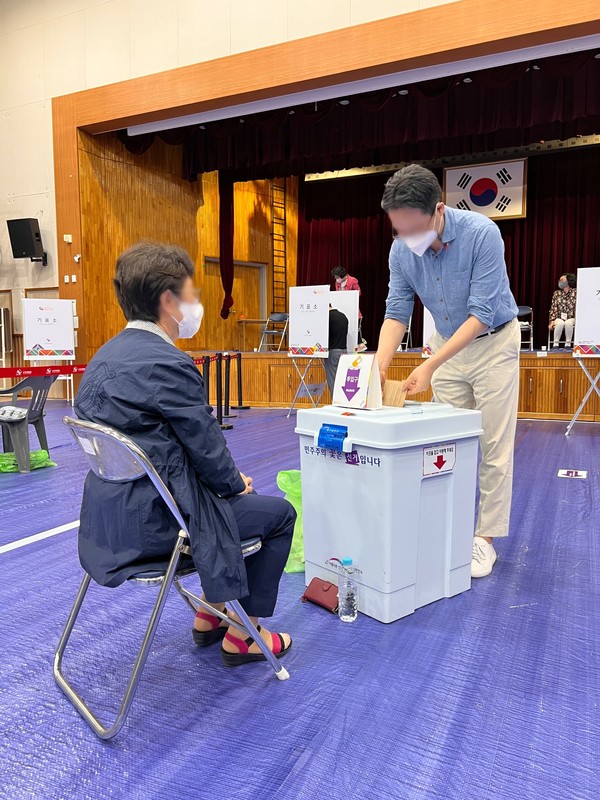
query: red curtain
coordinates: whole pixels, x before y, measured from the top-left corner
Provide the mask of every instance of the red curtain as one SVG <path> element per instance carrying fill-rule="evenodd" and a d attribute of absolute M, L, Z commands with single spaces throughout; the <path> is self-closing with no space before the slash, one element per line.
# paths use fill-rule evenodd
<path fill-rule="evenodd" d="M 234 303 L 232 295 L 234 276 L 234 257 L 233 253 L 234 227 L 234 182 L 233 177 L 227 170 L 221 170 L 218 175 L 219 199 L 219 259 L 221 279 L 224 291 L 223 305 L 220 314 L 223 319 L 229 318 L 229 312 Z"/>
<path fill-rule="evenodd" d="M 536 345 L 546 344 L 547 319 L 551 296 L 560 275 L 565 272 L 575 272 L 579 266 L 600 265 L 600 146 L 586 149 L 565 151 L 528 159 L 527 217 L 521 220 L 501 221 L 499 225 L 506 245 L 506 259 L 512 289 L 518 304 L 533 306 Z M 379 328 L 383 319 L 389 274 L 387 262 L 391 238 L 389 223 L 379 207 L 385 176 L 376 175 L 356 178 L 309 182 L 301 185 L 298 284 L 329 283 L 331 267 L 340 264 L 359 280 L 362 291 L 361 307 L 364 315 L 363 329 L 370 347 L 376 347 Z M 422 308 L 417 303 L 413 320 L 413 343 L 418 347 L 422 342 Z"/>

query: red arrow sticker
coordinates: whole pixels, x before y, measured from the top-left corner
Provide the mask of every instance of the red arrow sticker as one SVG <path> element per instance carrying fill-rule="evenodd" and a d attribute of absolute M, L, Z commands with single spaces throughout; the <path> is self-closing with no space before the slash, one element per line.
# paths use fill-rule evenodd
<path fill-rule="evenodd" d="M 452 471 L 455 465 L 456 459 L 456 442 L 442 445 L 429 446 L 423 447 L 423 476 L 428 477 Z"/>

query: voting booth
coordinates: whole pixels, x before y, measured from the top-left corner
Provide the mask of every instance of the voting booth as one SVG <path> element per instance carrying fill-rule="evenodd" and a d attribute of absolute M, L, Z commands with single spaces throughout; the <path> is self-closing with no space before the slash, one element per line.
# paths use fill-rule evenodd
<path fill-rule="evenodd" d="M 387 624 L 413 612 L 417 607 L 469 590 L 474 526 L 476 478 L 482 413 L 475 410 L 456 409 L 446 404 L 408 402 L 401 408 L 355 409 L 333 406 L 298 411 L 296 431 L 300 438 L 306 583 L 317 577 L 337 583 L 336 558 L 351 557 L 358 571 L 359 611 Z"/>

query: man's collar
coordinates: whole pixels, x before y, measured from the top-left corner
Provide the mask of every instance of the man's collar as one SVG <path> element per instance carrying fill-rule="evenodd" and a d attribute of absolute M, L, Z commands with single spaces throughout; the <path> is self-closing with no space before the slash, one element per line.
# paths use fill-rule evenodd
<path fill-rule="evenodd" d="M 141 320 L 134 320 L 128 322 L 126 329 L 134 329 L 147 331 L 159 336 L 171 345 L 175 346 L 174 342 L 162 328 L 155 323 Z"/>
<path fill-rule="evenodd" d="M 445 206 L 444 219 L 444 228 L 441 239 L 443 245 L 453 240 L 456 238 L 456 222 L 454 214 L 454 209 Z"/>

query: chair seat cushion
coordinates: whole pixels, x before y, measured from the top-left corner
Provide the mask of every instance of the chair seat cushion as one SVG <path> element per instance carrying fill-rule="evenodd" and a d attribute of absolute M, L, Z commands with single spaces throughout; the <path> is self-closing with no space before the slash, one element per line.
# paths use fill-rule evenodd
<path fill-rule="evenodd" d="M 155 568 L 145 568 L 144 570 L 129 576 L 128 580 L 132 581 L 141 580 L 150 580 L 162 578 L 166 572 L 166 566 L 163 566 L 164 561 L 160 561 L 160 565 Z M 177 576 L 182 577 L 197 571 L 191 558 L 186 556 L 181 557 L 177 571 Z M 261 541 L 260 537 L 254 537 L 241 542 L 242 550 L 256 547 Z"/>

